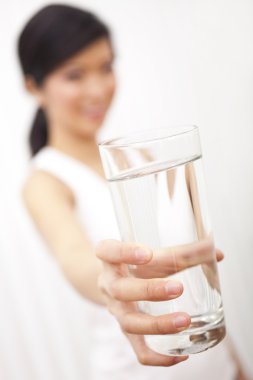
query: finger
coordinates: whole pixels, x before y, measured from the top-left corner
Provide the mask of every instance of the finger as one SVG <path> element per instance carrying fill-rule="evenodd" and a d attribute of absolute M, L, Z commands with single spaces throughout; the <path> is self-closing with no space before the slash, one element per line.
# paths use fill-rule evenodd
<path fill-rule="evenodd" d="M 113 281 L 111 285 L 110 290 L 111 296 L 117 300 L 128 302 L 133 301 L 147 300 L 152 301 L 160 301 L 173 299 L 180 296 L 183 292 L 183 285 L 179 282 L 172 280 L 166 280 L 166 281 L 158 279 L 147 280 L 135 278 L 127 277 L 122 277 Z"/>
<path fill-rule="evenodd" d="M 138 266 L 131 268 L 131 272 L 134 276 L 142 278 L 146 278 L 163 277 L 176 273 L 185 269 L 194 266 L 212 262 L 214 255 L 214 249 L 213 244 L 211 239 L 206 239 L 194 243 L 165 248 L 154 251 L 152 259 L 146 264 L 142 266 Z"/>
<path fill-rule="evenodd" d="M 96 248 L 96 256 L 105 262 L 113 264 L 144 264 L 151 260 L 152 256 L 152 251 L 147 247 L 143 245 L 139 245 L 131 243 L 126 243 L 120 242 L 116 240 L 104 240 L 99 243 Z"/>
<path fill-rule="evenodd" d="M 157 353 L 148 348 L 145 343 L 143 336 L 135 335 L 127 335 L 128 338 L 134 350 L 139 361 L 142 365 L 157 366 L 163 366 L 168 367 L 179 363 L 188 359 L 188 356 L 168 356 Z"/>
<path fill-rule="evenodd" d="M 148 335 L 157 335 L 172 334 L 177 333 L 189 327 L 191 321 L 189 315 L 185 313 L 174 313 L 165 315 L 157 316 L 153 316 L 146 314 L 138 312 L 128 312 L 130 313 L 125 313 L 120 316 L 118 316 L 114 313 L 120 324 L 123 331 L 129 334 Z"/>

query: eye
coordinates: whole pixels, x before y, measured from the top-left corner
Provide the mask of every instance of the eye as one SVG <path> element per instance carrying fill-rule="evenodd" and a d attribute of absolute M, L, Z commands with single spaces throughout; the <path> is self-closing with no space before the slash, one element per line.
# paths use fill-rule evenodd
<path fill-rule="evenodd" d="M 76 81 L 82 79 L 82 78 L 84 74 L 81 70 L 70 70 L 66 72 L 65 75 L 64 75 L 66 79 L 72 81 Z"/>
<path fill-rule="evenodd" d="M 104 63 L 101 67 L 101 73 L 111 73 L 113 70 L 113 63 L 111 62 L 108 62 Z"/>

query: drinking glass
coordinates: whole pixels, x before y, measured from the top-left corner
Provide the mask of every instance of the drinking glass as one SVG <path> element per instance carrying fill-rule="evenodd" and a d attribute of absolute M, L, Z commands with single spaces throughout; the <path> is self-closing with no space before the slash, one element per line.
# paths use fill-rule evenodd
<path fill-rule="evenodd" d="M 187 312 L 191 317 L 191 323 L 188 329 L 175 334 L 157 335 L 145 335 L 146 345 L 156 352 L 167 355 L 183 355 L 201 352 L 219 343 L 225 335 L 224 315 L 216 262 L 215 250 L 211 225 L 208 213 L 202 163 L 202 156 L 198 129 L 195 125 L 144 131 L 125 137 L 109 140 L 98 144 L 106 177 L 109 183 L 122 241 L 145 244 L 153 250 L 153 259 L 149 264 L 138 266 L 129 266 L 129 274 L 140 278 L 162 278 L 174 279 L 183 283 L 184 289 L 182 296 L 172 300 L 155 302 L 147 301 L 138 302 L 138 308 L 143 312 L 155 316 L 177 312 Z"/>

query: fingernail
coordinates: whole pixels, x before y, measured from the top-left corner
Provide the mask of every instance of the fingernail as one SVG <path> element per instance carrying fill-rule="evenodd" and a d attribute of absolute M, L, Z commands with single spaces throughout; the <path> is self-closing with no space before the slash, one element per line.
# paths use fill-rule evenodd
<path fill-rule="evenodd" d="M 185 356 L 183 357 L 177 357 L 174 359 L 174 363 L 176 364 L 184 361 L 188 359 L 189 357 L 190 356 Z"/>
<path fill-rule="evenodd" d="M 220 260 L 224 259 L 224 255 L 220 250 L 217 255 L 218 259 Z"/>
<path fill-rule="evenodd" d="M 172 281 L 170 281 L 166 283 L 165 288 L 168 294 L 169 293 L 171 295 L 175 295 L 179 294 L 182 290 L 182 284 L 178 282 Z"/>
<path fill-rule="evenodd" d="M 174 320 L 174 325 L 176 328 L 180 328 L 187 327 L 189 324 L 189 317 L 180 315 L 181 316 L 177 316 Z"/>
<path fill-rule="evenodd" d="M 139 263 L 143 263 L 147 262 L 150 257 L 150 252 L 147 251 L 141 248 L 137 248 L 136 250 L 135 248 L 135 255 Z"/>

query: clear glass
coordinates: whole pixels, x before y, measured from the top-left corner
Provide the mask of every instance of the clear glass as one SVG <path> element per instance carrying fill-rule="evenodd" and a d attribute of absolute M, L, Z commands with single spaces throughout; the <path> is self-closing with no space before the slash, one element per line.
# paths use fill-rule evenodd
<path fill-rule="evenodd" d="M 155 351 L 167 355 L 183 355 L 201 352 L 219 343 L 225 335 L 223 308 L 218 276 L 212 230 L 208 214 L 198 127 L 194 126 L 186 126 L 142 132 L 126 137 L 100 143 L 100 152 L 106 176 L 109 182 L 119 227 L 123 241 L 143 243 L 153 249 L 155 265 L 129 266 L 129 274 L 141 278 L 149 278 L 154 277 L 174 279 L 183 282 L 184 292 L 180 297 L 173 300 L 156 302 L 144 301 L 137 303 L 141 311 L 156 316 L 180 311 L 187 312 L 191 317 L 191 326 L 186 330 L 177 334 L 157 335 L 146 335 L 145 339 L 148 346 Z"/>

